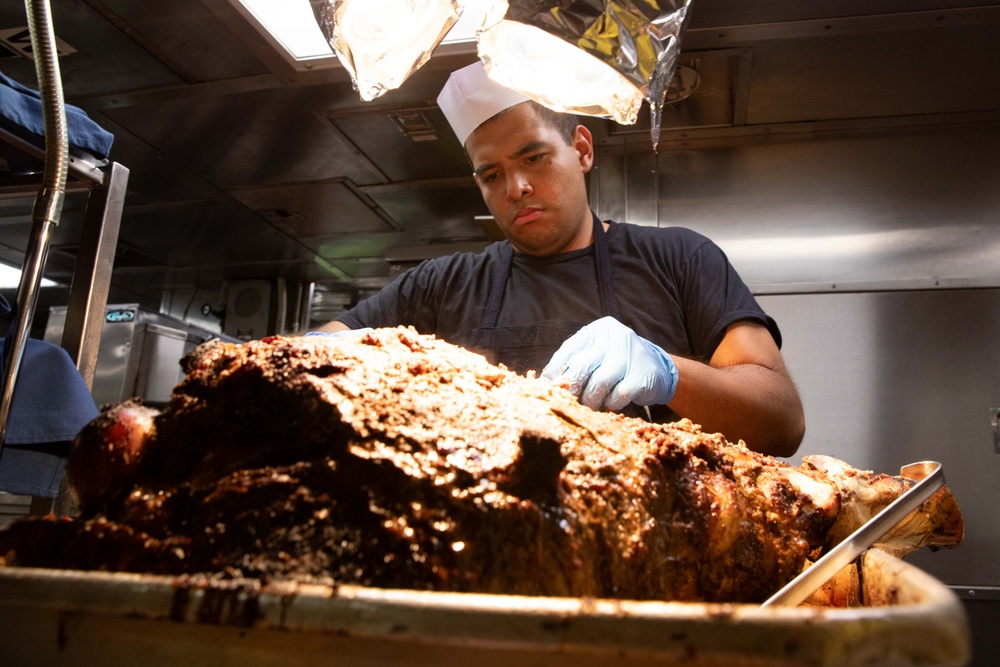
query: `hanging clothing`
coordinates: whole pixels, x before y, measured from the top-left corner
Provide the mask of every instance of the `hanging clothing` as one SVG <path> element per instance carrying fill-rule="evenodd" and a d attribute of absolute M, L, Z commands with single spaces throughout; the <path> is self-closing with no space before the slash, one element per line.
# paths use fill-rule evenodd
<path fill-rule="evenodd" d="M 42 340 L 27 339 L 14 391 L 2 450 L 0 454 L 0 492 L 55 498 L 63 475 L 71 443 L 82 427 L 98 416 L 98 409 L 87 386 L 68 353 L 60 347 Z M 4 373 L 6 338 L 0 338 L 0 373 Z M 11 312 L 10 304 L 0 295 L 0 316 Z"/>

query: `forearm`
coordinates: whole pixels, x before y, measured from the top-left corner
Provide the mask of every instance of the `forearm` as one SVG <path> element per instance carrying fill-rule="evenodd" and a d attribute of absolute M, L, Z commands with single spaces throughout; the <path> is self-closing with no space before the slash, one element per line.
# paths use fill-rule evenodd
<path fill-rule="evenodd" d="M 718 367 L 682 358 L 675 358 L 678 374 L 678 386 L 670 407 L 679 415 L 701 425 L 706 432 L 720 432 L 732 441 L 743 440 L 751 449 L 775 456 L 790 456 L 796 452 L 804 434 L 804 417 L 800 399 L 792 381 L 782 365 L 776 368 L 749 363 Z"/>
<path fill-rule="evenodd" d="M 332 333 L 349 330 L 350 328 L 345 324 L 337 320 L 333 320 L 313 330 L 318 331 Z"/>

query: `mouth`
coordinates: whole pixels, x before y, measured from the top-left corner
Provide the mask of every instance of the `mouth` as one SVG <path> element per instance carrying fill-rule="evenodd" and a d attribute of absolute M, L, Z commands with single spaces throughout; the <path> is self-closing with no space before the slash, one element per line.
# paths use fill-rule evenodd
<path fill-rule="evenodd" d="M 536 220 L 542 213 L 540 209 L 534 208 L 526 208 L 518 211 L 514 217 L 514 224 L 520 226 Z"/>

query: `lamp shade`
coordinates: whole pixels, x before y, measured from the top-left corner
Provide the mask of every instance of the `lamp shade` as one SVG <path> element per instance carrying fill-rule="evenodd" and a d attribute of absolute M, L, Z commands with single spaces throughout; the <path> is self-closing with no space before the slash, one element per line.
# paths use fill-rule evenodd
<path fill-rule="evenodd" d="M 610 117 L 621 123 L 634 123 L 642 99 L 649 101 L 652 117 L 653 145 L 657 145 L 666 92 L 674 73 L 680 48 L 679 36 L 690 0 L 509 0 L 502 18 L 491 25 L 485 25 L 479 36 L 479 53 L 493 79 L 519 91 L 554 109 L 589 115 Z"/>
<path fill-rule="evenodd" d="M 653 147 L 658 144 L 666 93 L 675 72 L 680 48 L 680 34 L 690 0 L 483 0 L 483 18 L 477 34 L 479 56 L 491 80 L 557 111 L 610 118 L 622 124 L 633 124 L 644 99 L 650 104 Z M 425 62 L 464 12 L 466 0 L 321 0 L 313 5 L 318 23 L 344 67 L 348 70 L 362 99 L 369 101 L 400 85 Z"/>
<path fill-rule="evenodd" d="M 430 58 L 431 54 L 460 17 L 464 8 L 464 0 L 323 0 L 314 7 L 314 13 L 321 29 L 342 64 L 350 73 L 355 86 L 363 100 L 370 101 L 399 86 Z"/>
<path fill-rule="evenodd" d="M 569 43 L 536 27 L 516 21 L 502 20 L 479 34 L 479 54 L 492 80 L 517 91 L 556 111 L 611 118 L 622 124 L 633 124 L 643 99 L 642 91 L 618 72 L 598 59 Z"/>

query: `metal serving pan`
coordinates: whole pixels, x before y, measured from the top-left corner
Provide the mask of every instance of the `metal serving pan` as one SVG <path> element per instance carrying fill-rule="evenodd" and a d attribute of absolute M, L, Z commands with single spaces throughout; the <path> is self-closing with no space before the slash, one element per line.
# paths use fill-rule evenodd
<path fill-rule="evenodd" d="M 5 667 L 65 665 L 89 667 L 131 665 L 154 667 L 333 665 L 536 665 L 586 667 L 592 665 L 669 665 L 734 667 L 808 665 L 965 665 L 970 658 L 970 637 L 964 609 L 955 594 L 930 575 L 875 548 L 860 558 L 863 605 L 855 607 L 762 607 L 755 605 L 671 603 L 463 594 L 287 584 L 260 588 L 249 581 L 207 585 L 170 577 L 0 567 L 0 663 Z"/>

